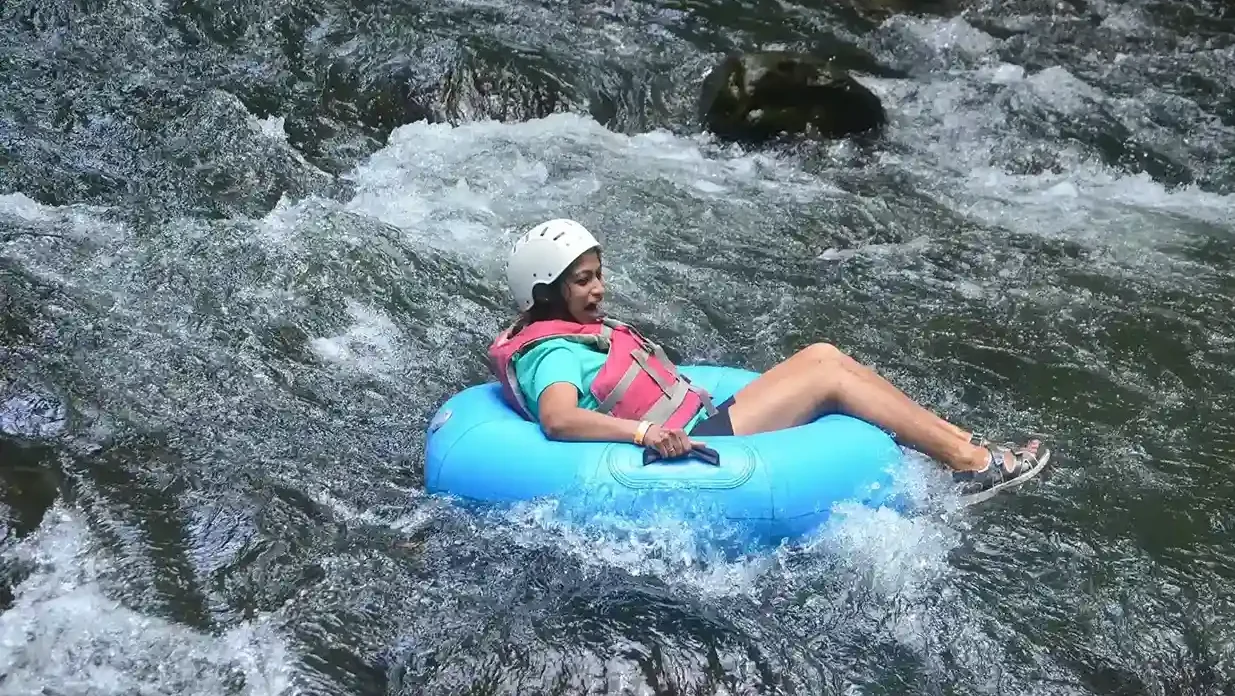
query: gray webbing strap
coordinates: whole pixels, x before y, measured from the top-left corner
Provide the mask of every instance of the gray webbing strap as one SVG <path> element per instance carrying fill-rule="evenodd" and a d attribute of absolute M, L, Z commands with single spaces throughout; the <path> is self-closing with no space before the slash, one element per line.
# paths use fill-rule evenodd
<path fill-rule="evenodd" d="M 678 382 L 671 393 L 661 397 L 644 416 L 644 418 L 658 425 L 663 425 L 681 405 L 690 391 L 689 385 L 684 382 Z"/>
<path fill-rule="evenodd" d="M 705 390 L 692 384 L 682 376 L 683 383 L 687 384 L 690 390 L 694 392 L 699 398 L 708 416 L 715 415 L 718 411 L 713 402 L 709 393 Z"/>
<path fill-rule="evenodd" d="M 637 377 L 642 368 L 636 363 L 630 365 L 614 388 L 598 406 L 599 412 L 608 414 L 625 395 Z"/>
<path fill-rule="evenodd" d="M 627 370 L 619 382 L 597 409 L 603 413 L 609 413 L 625 395 L 641 370 L 649 375 L 657 384 L 663 395 L 645 415 L 646 419 L 660 425 L 667 421 L 685 400 L 687 394 L 693 391 L 699 398 L 708 416 L 718 412 L 707 391 L 692 384 L 677 371 L 660 345 L 647 339 L 632 327 L 616 320 L 606 318 L 602 320 L 603 327 L 597 339 L 600 348 L 607 351 L 611 343 L 613 328 L 620 326 L 626 326 L 642 348 L 633 351 L 632 356 L 635 362 Z M 648 360 L 652 355 L 674 376 L 668 379 L 653 369 Z"/>
<path fill-rule="evenodd" d="M 604 352 L 608 352 L 610 348 L 613 331 L 613 327 L 605 322 L 596 340 L 597 347 Z"/>
<path fill-rule="evenodd" d="M 671 380 L 666 378 L 658 372 L 653 370 L 648 361 L 649 356 L 647 352 L 643 350 L 635 350 L 632 354 L 635 361 L 640 367 L 652 377 L 665 395 L 669 395 L 674 386 L 676 380 Z"/>

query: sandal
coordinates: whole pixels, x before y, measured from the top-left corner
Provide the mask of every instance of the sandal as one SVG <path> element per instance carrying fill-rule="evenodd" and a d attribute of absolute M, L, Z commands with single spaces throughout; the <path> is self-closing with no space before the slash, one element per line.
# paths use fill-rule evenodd
<path fill-rule="evenodd" d="M 1006 443 L 1002 446 L 989 444 L 976 433 L 970 440 L 972 444 L 976 438 L 991 453 L 988 466 L 980 470 L 953 472 L 953 480 L 963 484 L 960 495 L 962 504 L 969 505 L 987 500 L 1002 490 L 1021 484 L 1038 474 L 1050 460 L 1051 453 L 1048 448 L 1040 447 L 1036 454 L 1027 446 L 1017 447 L 1012 443 Z M 1006 467 L 1005 452 L 1011 452 L 1013 456 L 1011 469 Z"/>
<path fill-rule="evenodd" d="M 968 440 L 968 444 L 981 447 L 990 447 L 991 443 L 983 433 L 977 432 L 976 431 L 971 433 Z"/>

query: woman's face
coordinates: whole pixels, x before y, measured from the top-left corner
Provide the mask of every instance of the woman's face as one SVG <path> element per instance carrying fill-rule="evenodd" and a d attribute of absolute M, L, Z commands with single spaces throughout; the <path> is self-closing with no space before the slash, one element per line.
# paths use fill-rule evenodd
<path fill-rule="evenodd" d="M 580 323 L 593 323 L 599 321 L 603 316 L 600 306 L 605 290 L 602 278 L 602 268 L 599 254 L 594 250 L 586 252 L 577 259 L 565 273 L 561 287 L 568 311 L 573 320 Z"/>

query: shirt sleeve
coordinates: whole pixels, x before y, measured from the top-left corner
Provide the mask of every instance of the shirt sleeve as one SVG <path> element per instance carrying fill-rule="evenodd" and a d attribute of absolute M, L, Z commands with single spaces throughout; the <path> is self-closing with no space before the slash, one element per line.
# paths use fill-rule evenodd
<path fill-rule="evenodd" d="M 580 394 L 584 394 L 582 365 L 574 352 L 569 346 L 556 345 L 551 341 L 535 347 L 529 351 L 516 362 L 515 369 L 520 388 L 533 413 L 538 414 L 538 404 L 540 396 L 547 387 L 558 382 L 566 382 L 574 385 Z"/>

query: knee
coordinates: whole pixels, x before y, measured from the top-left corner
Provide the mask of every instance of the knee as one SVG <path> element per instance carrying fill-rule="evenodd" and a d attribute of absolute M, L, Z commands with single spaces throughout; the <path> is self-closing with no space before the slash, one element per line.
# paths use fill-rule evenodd
<path fill-rule="evenodd" d="M 800 351 L 803 356 L 812 362 L 822 365 L 833 365 L 842 362 L 847 356 L 838 348 L 833 344 L 822 342 L 818 342 L 810 345 Z"/>
<path fill-rule="evenodd" d="M 800 350 L 794 358 L 801 361 L 799 365 L 805 382 L 812 385 L 818 393 L 817 398 L 824 402 L 832 400 L 843 387 L 842 383 L 846 373 L 842 367 L 843 353 L 832 344 L 820 342 L 812 344 Z"/>

